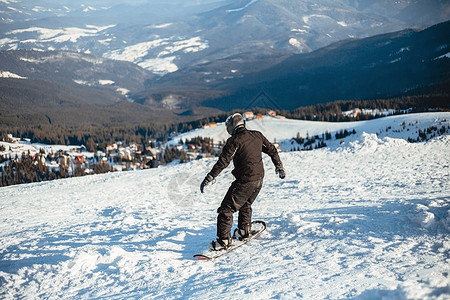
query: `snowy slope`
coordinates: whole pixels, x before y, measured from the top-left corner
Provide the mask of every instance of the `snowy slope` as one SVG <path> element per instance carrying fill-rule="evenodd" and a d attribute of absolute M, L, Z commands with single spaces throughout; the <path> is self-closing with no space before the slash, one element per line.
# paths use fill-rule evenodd
<path fill-rule="evenodd" d="M 409 143 L 400 138 L 385 137 L 374 134 L 402 121 L 397 117 L 354 124 L 358 133 L 335 149 L 280 153 L 288 174 L 285 180 L 277 179 L 269 158 L 264 159 L 267 172 L 263 189 L 254 206 L 254 218 L 268 221 L 267 231 L 260 238 L 220 259 L 210 262 L 196 261 L 191 256 L 202 250 L 215 234 L 216 209 L 232 179 L 229 168 L 218 176 L 216 184 L 208 186 L 205 195 L 198 191 L 199 184 L 215 162 L 214 158 L 161 168 L 134 172 L 114 173 L 0 188 L 0 298 L 5 299 L 25 298 L 66 299 L 216 299 L 220 298 L 285 299 L 449 299 L 450 210 L 450 135 L 441 136 L 424 143 Z M 436 121 L 450 120 L 450 113 L 402 116 L 426 124 L 432 115 Z M 362 128 L 371 129 L 371 133 L 363 133 Z M 334 124 L 323 124 L 329 129 Z"/>
<path fill-rule="evenodd" d="M 448 125 L 450 120 L 450 113 L 430 113 L 426 114 L 412 114 L 393 116 L 386 118 L 355 122 L 322 122 L 282 119 L 266 116 L 261 119 L 256 119 L 246 122 L 249 129 L 261 131 L 271 142 L 275 141 L 279 143 L 283 151 L 290 151 L 293 146 L 291 139 L 296 137 L 298 133 L 304 138 L 317 135 L 321 136 L 326 132 L 331 133 L 334 139 L 326 142 L 328 147 L 332 149 L 342 146 L 342 140 L 335 140 L 335 133 L 341 130 L 356 131 L 356 137 L 360 138 L 363 133 L 377 134 L 379 138 L 389 137 L 393 137 L 407 140 L 418 136 L 419 129 L 423 130 L 433 125 L 440 127 L 443 125 Z M 213 138 L 215 142 L 225 141 L 229 136 L 225 128 L 224 123 L 220 123 L 213 127 L 197 129 L 173 138 L 172 144 L 192 139 L 199 136 Z M 352 140 L 347 139 L 346 143 Z"/>

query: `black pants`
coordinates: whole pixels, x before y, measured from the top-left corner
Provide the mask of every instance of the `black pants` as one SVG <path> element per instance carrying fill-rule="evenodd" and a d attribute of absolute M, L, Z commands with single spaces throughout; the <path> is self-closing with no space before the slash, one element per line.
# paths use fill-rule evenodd
<path fill-rule="evenodd" d="M 231 234 L 231 230 L 233 222 L 233 214 L 239 210 L 238 221 L 238 227 L 243 229 L 245 224 L 250 224 L 252 215 L 252 204 L 261 190 L 262 184 L 262 180 L 247 182 L 241 182 L 237 180 L 233 182 L 223 200 L 218 210 L 217 231 L 217 235 L 219 239 L 228 239 Z"/>

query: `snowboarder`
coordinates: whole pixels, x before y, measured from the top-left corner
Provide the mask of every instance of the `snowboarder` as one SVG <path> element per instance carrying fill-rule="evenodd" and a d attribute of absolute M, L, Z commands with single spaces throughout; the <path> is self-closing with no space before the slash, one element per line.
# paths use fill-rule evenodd
<path fill-rule="evenodd" d="M 218 209 L 217 230 L 217 240 L 212 242 L 209 247 L 213 250 L 220 250 L 228 248 L 231 244 L 232 240 L 231 235 L 231 229 L 233 221 L 233 214 L 239 211 L 238 220 L 238 227 L 235 231 L 235 236 L 240 239 L 248 238 L 251 230 L 252 204 L 260 191 L 263 183 L 264 171 L 262 159 L 262 151 L 270 156 L 275 168 L 276 173 L 281 179 L 285 178 L 285 171 L 275 146 L 267 140 L 261 132 L 257 131 L 247 130 L 244 118 L 241 114 L 235 113 L 227 118 L 225 123 L 227 132 L 231 135 L 224 146 L 218 160 L 202 182 L 200 188 L 201 192 L 204 193 L 204 188 L 216 178 L 222 170 L 226 168 L 233 159 L 234 169 L 232 172 L 235 178 Z"/>

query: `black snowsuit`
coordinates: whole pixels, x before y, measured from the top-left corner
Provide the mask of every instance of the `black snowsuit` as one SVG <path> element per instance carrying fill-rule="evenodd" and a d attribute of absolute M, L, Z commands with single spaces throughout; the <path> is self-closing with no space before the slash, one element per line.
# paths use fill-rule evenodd
<path fill-rule="evenodd" d="M 264 175 L 264 169 L 262 159 L 262 151 L 271 157 L 272 161 L 275 166 L 282 166 L 277 150 L 274 145 L 267 140 L 261 132 L 248 130 L 244 127 L 238 129 L 227 141 L 217 162 L 213 167 L 209 174 L 214 178 L 218 176 L 221 171 L 227 167 L 232 159 L 234 164 L 234 169 L 232 173 L 236 179 L 231 185 L 222 202 L 218 210 L 217 233 L 218 238 L 222 240 L 229 238 L 233 221 L 233 213 L 239 211 L 238 222 L 238 227 L 243 229 L 245 225 L 251 223 L 252 210 L 251 206 L 261 189 Z"/>

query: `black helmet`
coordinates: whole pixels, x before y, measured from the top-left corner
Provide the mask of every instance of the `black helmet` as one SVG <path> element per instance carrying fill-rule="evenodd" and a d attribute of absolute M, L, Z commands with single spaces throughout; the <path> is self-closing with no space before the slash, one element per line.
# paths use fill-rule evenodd
<path fill-rule="evenodd" d="M 238 127 L 245 127 L 245 121 L 243 117 L 240 113 L 236 113 L 232 115 L 231 115 L 227 118 L 225 123 L 227 131 L 230 135 L 234 135 L 233 134 Z"/>

